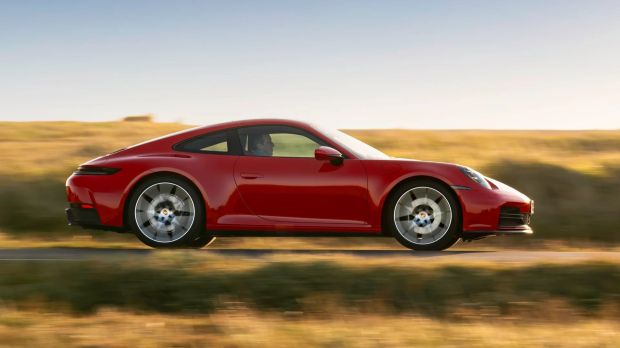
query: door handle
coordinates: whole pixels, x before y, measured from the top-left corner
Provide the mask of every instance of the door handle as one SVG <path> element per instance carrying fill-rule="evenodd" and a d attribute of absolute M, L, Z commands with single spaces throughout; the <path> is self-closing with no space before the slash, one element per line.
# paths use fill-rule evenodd
<path fill-rule="evenodd" d="M 245 179 L 253 179 L 262 178 L 263 176 L 264 175 L 253 173 L 241 173 L 240 176 Z"/>

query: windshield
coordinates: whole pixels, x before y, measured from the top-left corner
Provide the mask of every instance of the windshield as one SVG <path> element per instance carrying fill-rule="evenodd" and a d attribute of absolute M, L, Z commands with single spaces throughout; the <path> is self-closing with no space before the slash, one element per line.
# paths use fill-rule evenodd
<path fill-rule="evenodd" d="M 318 130 L 332 140 L 347 149 L 360 159 L 388 159 L 391 157 L 367 144 L 339 130 L 312 125 Z"/>

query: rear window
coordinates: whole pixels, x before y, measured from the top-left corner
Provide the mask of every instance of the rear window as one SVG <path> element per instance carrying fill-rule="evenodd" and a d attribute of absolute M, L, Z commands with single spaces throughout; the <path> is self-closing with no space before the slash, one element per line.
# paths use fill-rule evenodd
<path fill-rule="evenodd" d="M 217 154 L 230 154 L 231 150 L 229 132 L 223 131 L 203 135 L 184 141 L 174 146 L 174 150 L 182 151 L 206 153 Z"/>

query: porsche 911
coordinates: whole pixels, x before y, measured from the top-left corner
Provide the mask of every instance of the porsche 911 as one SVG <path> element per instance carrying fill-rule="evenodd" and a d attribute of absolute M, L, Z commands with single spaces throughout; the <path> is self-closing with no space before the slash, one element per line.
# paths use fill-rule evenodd
<path fill-rule="evenodd" d="M 125 148 L 84 163 L 66 180 L 68 206 L 66 213 L 69 224 L 89 228 L 133 233 L 144 243 L 155 248 L 201 248 L 219 236 L 392 236 L 404 246 L 416 250 L 444 250 L 460 240 L 470 241 L 493 235 L 525 235 L 533 233 L 530 224 L 535 202 L 522 193 L 471 168 L 455 164 L 394 158 L 340 131 L 298 121 L 271 119 L 232 122 L 189 129 Z"/>

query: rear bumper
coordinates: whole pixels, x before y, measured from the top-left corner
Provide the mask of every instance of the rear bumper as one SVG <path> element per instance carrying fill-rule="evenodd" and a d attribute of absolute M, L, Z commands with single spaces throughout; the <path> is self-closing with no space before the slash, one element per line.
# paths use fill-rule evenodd
<path fill-rule="evenodd" d="M 70 208 L 76 225 L 91 224 L 99 224 L 122 227 L 123 226 L 122 205 L 123 189 L 125 186 L 125 181 L 119 182 L 114 180 L 120 173 L 112 175 L 71 175 L 66 182 L 66 188 L 67 200 L 71 204 Z M 92 213 L 79 211 L 79 204 L 87 204 L 96 207 L 96 220 Z"/>
<path fill-rule="evenodd" d="M 68 223 L 68 225 L 81 227 L 89 229 L 106 230 L 122 232 L 126 229 L 117 227 L 111 226 L 102 225 L 98 214 L 96 210 L 92 208 L 84 209 L 86 208 L 81 208 L 79 203 L 71 203 L 69 208 L 65 209 L 66 216 Z"/>
<path fill-rule="evenodd" d="M 80 204 L 71 203 L 69 208 L 65 209 L 67 219 L 69 225 L 74 226 L 101 225 L 100 219 L 98 214 L 96 210 L 92 208 L 86 209 L 80 207 Z"/>

